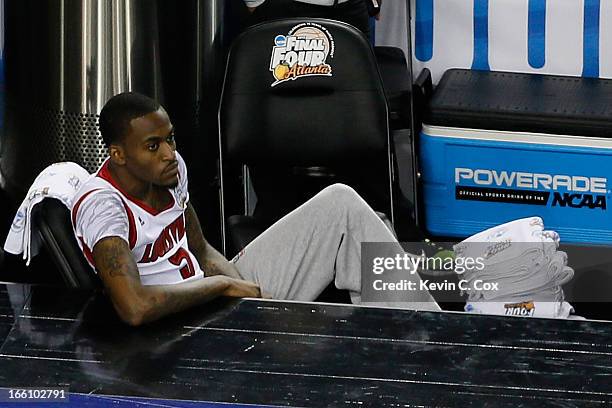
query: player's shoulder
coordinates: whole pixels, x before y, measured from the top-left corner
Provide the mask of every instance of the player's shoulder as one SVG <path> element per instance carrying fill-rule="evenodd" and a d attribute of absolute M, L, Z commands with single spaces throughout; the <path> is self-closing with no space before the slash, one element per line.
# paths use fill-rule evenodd
<path fill-rule="evenodd" d="M 112 201 L 123 202 L 120 193 L 102 179 L 94 175 L 85 182 L 82 185 L 75 195 L 72 202 L 72 207 L 71 209 L 73 213 L 77 212 L 80 207 L 85 203 Z"/>
<path fill-rule="evenodd" d="M 189 201 L 188 186 L 187 170 L 185 162 L 180 154 L 176 151 L 176 155 L 178 163 L 178 170 L 179 182 L 173 190 L 175 197 L 181 208 L 186 208 L 186 203 Z"/>
<path fill-rule="evenodd" d="M 183 158 L 179 153 L 180 152 L 176 151 L 176 157 L 178 162 L 179 174 L 182 177 L 187 177 L 187 169 L 186 164 Z"/>

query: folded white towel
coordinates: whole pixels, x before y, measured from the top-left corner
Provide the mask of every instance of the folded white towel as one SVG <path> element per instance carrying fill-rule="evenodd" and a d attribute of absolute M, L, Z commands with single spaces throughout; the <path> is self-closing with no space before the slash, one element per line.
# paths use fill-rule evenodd
<path fill-rule="evenodd" d="M 512 302 L 486 302 L 467 302 L 464 311 L 475 314 L 486 314 L 510 316 L 527 317 L 557 318 L 564 319 L 569 318 L 574 309 L 568 302 L 540 302 L 534 301 Z"/>
<path fill-rule="evenodd" d="M 457 272 L 467 283 L 465 294 L 469 295 L 464 310 L 474 313 L 563 318 L 567 318 L 573 310 L 570 304 L 565 302 L 562 286 L 573 278 L 574 272 L 567 264 L 568 258 L 566 252 L 558 251 L 560 240 L 559 234 L 554 231 L 544 230 L 544 223 L 540 217 L 530 217 L 509 222 L 478 233 L 455 245 L 456 257 L 480 257 L 482 267 Z M 481 284 L 478 289 L 473 283 L 478 281 L 497 285 L 494 290 Z"/>

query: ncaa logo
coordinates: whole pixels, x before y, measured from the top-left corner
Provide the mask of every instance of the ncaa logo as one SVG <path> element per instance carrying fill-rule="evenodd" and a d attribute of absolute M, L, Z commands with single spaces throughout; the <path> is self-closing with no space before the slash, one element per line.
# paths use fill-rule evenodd
<path fill-rule="evenodd" d="M 274 41 L 275 45 L 272 50 L 269 70 L 270 70 L 275 80 L 271 86 L 273 87 L 283 82 L 294 80 L 304 77 L 321 76 L 332 76 L 332 67 L 328 62 L 328 58 L 333 58 L 335 47 L 333 38 L 327 29 L 318 24 L 309 22 L 297 25 L 291 29 L 287 35 L 276 35 Z"/>

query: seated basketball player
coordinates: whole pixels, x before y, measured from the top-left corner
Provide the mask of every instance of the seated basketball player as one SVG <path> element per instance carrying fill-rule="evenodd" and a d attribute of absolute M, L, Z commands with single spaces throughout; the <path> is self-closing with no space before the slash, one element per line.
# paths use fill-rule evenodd
<path fill-rule="evenodd" d="M 204 237 L 196 214 L 189 200 L 186 166 L 176 148 L 173 126 L 165 110 L 153 99 L 134 93 L 124 93 L 109 99 L 100 115 L 100 129 L 110 157 L 105 161 L 96 174 L 84 184 L 75 197 L 72 212 L 73 224 L 78 241 L 86 257 L 101 279 L 119 316 L 130 325 L 139 325 L 208 301 L 218 296 L 241 297 L 270 297 L 278 299 L 313 300 L 333 281 L 338 288 L 349 290 L 353 303 L 360 303 L 360 245 L 362 241 L 395 242 L 395 238 L 369 206 L 349 186 L 335 185 L 327 188 L 279 221 L 258 237 L 230 262 L 208 243 Z M 404 306 L 433 310 L 440 310 L 428 291 L 413 291 L 402 301 Z M 417 274 L 408 279 L 419 279 Z"/>

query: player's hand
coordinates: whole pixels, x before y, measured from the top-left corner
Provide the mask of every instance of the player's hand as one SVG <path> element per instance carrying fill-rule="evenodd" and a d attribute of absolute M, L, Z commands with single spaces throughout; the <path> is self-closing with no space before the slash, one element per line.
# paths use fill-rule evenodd
<path fill-rule="evenodd" d="M 231 297 L 248 297 L 261 298 L 262 294 L 260 289 L 258 285 L 249 281 L 229 278 L 229 284 L 223 295 Z"/>

